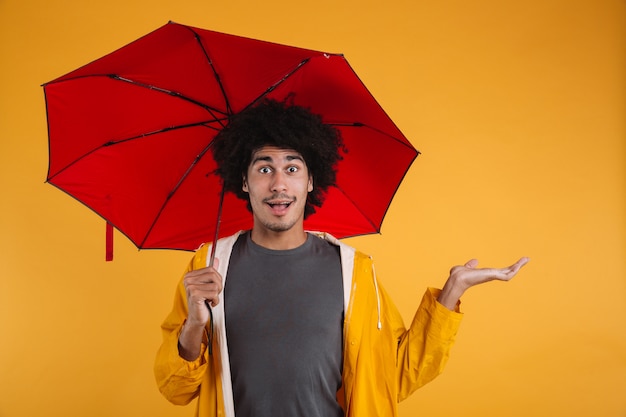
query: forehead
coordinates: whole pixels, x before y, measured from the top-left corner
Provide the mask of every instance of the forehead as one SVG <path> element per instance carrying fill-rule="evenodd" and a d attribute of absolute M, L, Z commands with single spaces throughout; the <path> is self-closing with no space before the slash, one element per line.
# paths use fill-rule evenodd
<path fill-rule="evenodd" d="M 275 147 L 276 146 L 265 146 L 256 150 L 252 152 L 251 164 L 254 164 L 258 162 L 270 162 L 291 161 L 298 160 L 305 163 L 303 156 L 298 152 L 292 149 Z"/>

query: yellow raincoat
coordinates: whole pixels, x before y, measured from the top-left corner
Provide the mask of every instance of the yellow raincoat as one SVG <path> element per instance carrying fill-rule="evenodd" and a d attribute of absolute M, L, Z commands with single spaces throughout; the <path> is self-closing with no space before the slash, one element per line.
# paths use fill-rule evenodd
<path fill-rule="evenodd" d="M 345 412 L 346 417 L 397 416 L 397 403 L 442 373 L 462 317 L 458 309 L 454 313 L 435 301 L 439 290 L 431 289 L 427 290 L 408 330 L 390 298 L 377 281 L 371 258 L 340 242 L 328 234 L 317 235 L 339 246 L 342 260 L 345 311 L 344 332 L 343 385 L 338 394 L 338 400 Z M 223 297 L 213 310 L 214 324 L 213 352 L 210 356 L 204 343 L 199 358 L 191 363 L 178 355 L 178 338 L 187 315 L 186 293 L 181 279 L 177 289 L 172 310 L 162 324 L 163 342 L 155 359 L 155 376 L 160 392 L 174 404 L 187 404 L 199 396 L 196 415 L 200 417 L 235 417 L 224 318 Z M 225 281 L 231 250 L 239 234 L 218 241 L 216 257 L 220 260 L 219 271 Z M 196 253 L 189 265 L 188 270 L 206 267 L 209 247 L 204 245 Z"/>

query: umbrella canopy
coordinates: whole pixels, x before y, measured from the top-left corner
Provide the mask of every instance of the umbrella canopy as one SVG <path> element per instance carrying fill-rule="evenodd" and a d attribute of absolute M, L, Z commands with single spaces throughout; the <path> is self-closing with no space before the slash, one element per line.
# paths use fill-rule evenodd
<path fill-rule="evenodd" d="M 340 129 L 348 151 L 338 165 L 337 186 L 329 189 L 323 207 L 305 221 L 306 229 L 327 231 L 339 238 L 379 232 L 386 211 L 402 179 L 418 153 L 364 86 L 343 56 L 266 42 L 173 23 L 169 23 L 118 50 L 44 85 L 48 120 L 49 144 L 49 166 L 47 181 L 82 202 L 129 238 L 139 248 L 196 249 L 201 243 L 211 241 L 215 232 L 221 183 L 210 151 L 213 138 L 228 122 L 230 116 L 265 98 L 281 100 L 290 97 L 293 102 L 322 116 L 323 121 Z M 228 192 L 224 199 L 220 236 L 251 228 L 253 219 L 244 202 Z"/>

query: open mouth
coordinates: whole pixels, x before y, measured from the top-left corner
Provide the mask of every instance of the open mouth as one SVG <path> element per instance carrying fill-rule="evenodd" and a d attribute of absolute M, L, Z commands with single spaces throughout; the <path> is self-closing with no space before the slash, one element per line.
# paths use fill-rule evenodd
<path fill-rule="evenodd" d="M 292 202 L 268 202 L 267 204 L 272 208 L 278 208 L 278 209 L 282 208 L 286 208 L 290 206 Z"/>
<path fill-rule="evenodd" d="M 286 211 L 290 206 L 293 202 L 293 200 L 274 199 L 270 199 L 265 202 L 275 214 L 280 214 Z"/>

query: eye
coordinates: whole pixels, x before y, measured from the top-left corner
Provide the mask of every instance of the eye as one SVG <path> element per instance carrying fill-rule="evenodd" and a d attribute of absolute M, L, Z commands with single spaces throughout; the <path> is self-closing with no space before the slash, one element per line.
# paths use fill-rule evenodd
<path fill-rule="evenodd" d="M 270 173 L 272 171 L 270 167 L 263 167 L 259 169 L 259 172 L 265 174 Z"/>
<path fill-rule="evenodd" d="M 287 168 L 287 172 L 291 173 L 295 173 L 300 169 L 296 166 L 291 166 Z"/>

